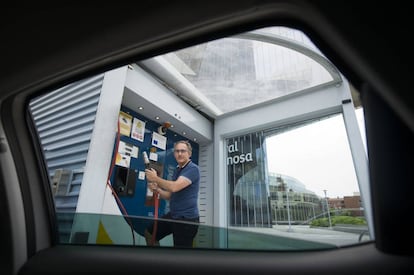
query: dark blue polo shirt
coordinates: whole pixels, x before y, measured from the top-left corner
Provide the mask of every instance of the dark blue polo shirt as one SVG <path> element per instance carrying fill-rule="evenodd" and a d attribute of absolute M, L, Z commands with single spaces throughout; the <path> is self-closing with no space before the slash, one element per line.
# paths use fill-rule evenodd
<path fill-rule="evenodd" d="M 173 175 L 174 182 L 178 177 L 182 176 L 186 178 L 191 181 L 191 184 L 179 191 L 171 194 L 170 201 L 170 211 L 172 218 L 177 219 L 191 219 L 199 217 L 198 202 L 198 197 L 200 180 L 200 176 L 199 167 L 191 161 L 181 169 L 178 166 Z"/>

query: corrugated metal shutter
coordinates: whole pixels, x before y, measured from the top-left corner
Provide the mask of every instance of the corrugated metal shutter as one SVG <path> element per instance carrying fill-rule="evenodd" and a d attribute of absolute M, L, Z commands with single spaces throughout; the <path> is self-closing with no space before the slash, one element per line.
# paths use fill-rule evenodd
<path fill-rule="evenodd" d="M 55 197 L 56 208 L 58 212 L 75 212 L 77 203 L 92 132 L 94 127 L 95 118 L 100 96 L 104 75 L 103 74 L 73 83 L 44 95 L 31 101 L 30 106 L 43 150 L 47 165 L 52 187 Z"/>
<path fill-rule="evenodd" d="M 210 197 L 212 194 L 212 187 L 211 178 L 212 172 L 212 167 L 209 167 L 208 158 L 210 154 L 209 150 L 209 146 L 199 146 L 199 158 L 200 180 L 199 200 L 200 226 L 197 234 L 197 238 L 195 239 L 197 247 L 212 247 L 213 243 L 213 235 L 214 233 L 208 225 L 212 225 L 212 214 L 210 213 L 212 202 L 212 198 Z"/>

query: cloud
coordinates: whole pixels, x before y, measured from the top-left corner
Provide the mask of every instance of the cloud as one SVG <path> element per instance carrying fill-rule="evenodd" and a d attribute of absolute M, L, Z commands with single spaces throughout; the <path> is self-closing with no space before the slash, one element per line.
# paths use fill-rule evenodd
<path fill-rule="evenodd" d="M 342 116 L 341 114 L 329 118 L 269 137 L 266 141 L 269 172 L 279 173 L 294 177 L 303 183 L 307 189 L 311 190 L 320 196 L 324 196 L 323 190 L 327 190 L 328 197 L 335 197 L 352 196 L 355 192 L 359 192 L 358 184 L 354 168 L 350 149 Z M 356 113 L 364 143 L 365 145 L 365 137 L 363 125 L 363 111 L 358 109 Z"/>

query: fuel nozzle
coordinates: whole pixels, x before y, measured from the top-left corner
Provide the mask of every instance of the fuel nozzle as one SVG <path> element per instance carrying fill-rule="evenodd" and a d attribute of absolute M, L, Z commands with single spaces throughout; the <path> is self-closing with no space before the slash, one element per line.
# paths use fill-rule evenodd
<path fill-rule="evenodd" d="M 145 166 L 146 169 L 149 169 L 150 167 L 150 162 L 147 154 L 145 150 L 143 153 L 142 153 Z"/>

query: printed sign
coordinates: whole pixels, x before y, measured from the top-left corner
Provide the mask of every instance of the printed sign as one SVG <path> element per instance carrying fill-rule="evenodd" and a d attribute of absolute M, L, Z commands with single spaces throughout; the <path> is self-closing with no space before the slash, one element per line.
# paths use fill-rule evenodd
<path fill-rule="evenodd" d="M 132 116 L 126 113 L 121 111 L 119 115 L 119 119 L 120 133 L 121 135 L 130 136 L 131 129 L 132 123 Z"/>
<path fill-rule="evenodd" d="M 152 137 L 152 145 L 163 150 L 167 149 L 166 148 L 167 138 L 155 132 L 153 132 Z"/>
<path fill-rule="evenodd" d="M 129 156 L 134 158 L 138 158 L 139 149 L 138 147 L 128 143 L 121 141 L 120 140 L 119 145 L 118 152 L 123 155 Z"/>
<path fill-rule="evenodd" d="M 145 127 L 146 123 L 143 121 L 137 118 L 133 118 L 131 137 L 131 138 L 135 139 L 141 142 L 145 141 L 144 140 L 145 131 Z"/>

